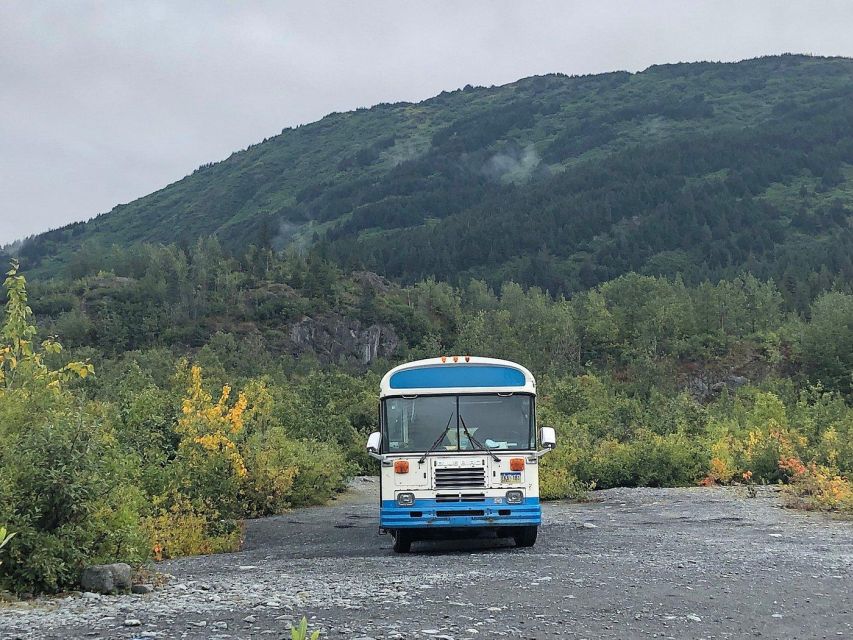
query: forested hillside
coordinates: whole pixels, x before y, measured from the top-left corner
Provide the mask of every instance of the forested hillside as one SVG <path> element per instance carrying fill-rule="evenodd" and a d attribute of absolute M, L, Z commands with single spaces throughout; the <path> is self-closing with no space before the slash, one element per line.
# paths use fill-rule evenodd
<path fill-rule="evenodd" d="M 655 66 L 635 75 L 623 72 L 581 77 L 554 75 L 528 78 L 502 87 L 472 88 L 442 94 L 418 104 L 388 104 L 327 117 L 318 122 L 290 130 L 209 166 L 155 193 L 85 223 L 76 224 L 30 239 L 19 252 L 24 267 L 42 273 L 66 273 L 74 251 L 85 245 L 87 255 L 141 241 L 192 243 L 200 236 L 217 235 L 227 250 L 241 252 L 250 244 L 280 248 L 292 242 L 304 247 L 320 241 L 323 253 L 347 267 L 367 269 L 410 282 L 429 276 L 460 283 L 472 275 L 497 286 L 507 278 L 567 295 L 630 271 L 671 276 L 679 273 L 690 283 L 734 277 L 743 270 L 777 281 L 788 304 L 804 310 L 815 294 L 853 276 L 850 212 L 853 207 L 853 60 L 787 55 L 728 64 L 700 63 Z"/>

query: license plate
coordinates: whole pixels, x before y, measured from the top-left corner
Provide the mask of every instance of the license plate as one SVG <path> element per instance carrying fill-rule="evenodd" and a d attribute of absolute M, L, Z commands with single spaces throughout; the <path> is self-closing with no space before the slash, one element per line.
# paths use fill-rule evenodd
<path fill-rule="evenodd" d="M 501 472 L 501 482 L 505 484 L 510 484 L 521 483 L 521 472 Z"/>

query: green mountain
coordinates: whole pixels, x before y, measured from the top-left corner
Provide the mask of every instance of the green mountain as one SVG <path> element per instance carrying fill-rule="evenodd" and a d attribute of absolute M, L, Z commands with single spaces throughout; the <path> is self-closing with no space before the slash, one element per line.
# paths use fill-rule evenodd
<path fill-rule="evenodd" d="M 82 247 L 85 253 L 143 242 L 174 242 L 187 245 L 201 236 L 216 235 L 226 248 L 240 252 L 250 244 L 315 246 L 324 257 L 410 282 L 429 276 L 456 281 L 472 275 L 496 284 L 509 278 L 568 294 L 630 271 L 669 275 L 679 273 L 689 281 L 730 277 L 745 270 L 781 281 L 789 298 L 807 297 L 838 279 L 853 280 L 853 59 L 782 55 L 738 62 L 659 65 L 636 74 L 621 72 L 579 77 L 556 75 L 531 77 L 501 87 L 468 87 L 418 103 L 383 104 L 346 113 L 334 113 L 317 122 L 285 131 L 151 194 L 84 223 L 77 223 L 33 237 L 20 250 L 23 266 L 38 273 L 62 273 Z"/>

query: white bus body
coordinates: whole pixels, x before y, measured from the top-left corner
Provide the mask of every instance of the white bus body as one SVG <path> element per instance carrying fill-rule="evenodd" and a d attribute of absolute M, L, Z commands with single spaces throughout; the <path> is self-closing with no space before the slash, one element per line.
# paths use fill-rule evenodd
<path fill-rule="evenodd" d="M 392 369 L 382 379 L 380 391 L 380 432 L 371 434 L 366 448 L 381 464 L 380 527 L 394 536 L 394 551 L 407 553 L 414 540 L 474 532 L 478 529 L 493 530 L 503 537 L 513 537 L 518 546 L 533 546 L 541 519 L 539 497 L 538 458 L 555 446 L 554 429 L 543 427 L 538 439 L 535 418 L 536 383 L 528 369 L 508 361 L 481 357 L 453 356 L 411 362 Z"/>

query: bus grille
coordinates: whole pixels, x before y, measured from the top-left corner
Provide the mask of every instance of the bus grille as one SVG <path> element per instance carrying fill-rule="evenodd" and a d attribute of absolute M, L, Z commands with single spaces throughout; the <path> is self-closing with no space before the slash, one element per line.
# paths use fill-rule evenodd
<path fill-rule="evenodd" d="M 485 502 L 485 493 L 480 493 L 461 494 L 459 493 L 438 493 L 436 496 L 436 502 Z"/>
<path fill-rule="evenodd" d="M 462 488 L 485 487 L 485 469 L 481 467 L 475 468 L 435 468 L 435 489 L 452 488 Z"/>

